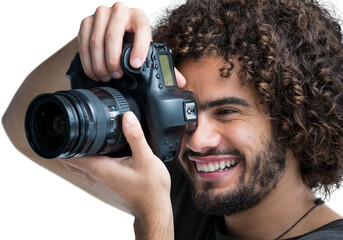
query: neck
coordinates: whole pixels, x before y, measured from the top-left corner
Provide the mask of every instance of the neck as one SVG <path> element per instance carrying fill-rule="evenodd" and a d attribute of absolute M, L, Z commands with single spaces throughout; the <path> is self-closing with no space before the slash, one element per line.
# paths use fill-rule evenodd
<path fill-rule="evenodd" d="M 297 163 L 294 158 L 287 161 L 286 171 L 275 188 L 257 205 L 249 209 L 233 215 L 224 217 L 227 231 L 230 236 L 238 237 L 246 239 L 274 239 L 291 227 L 296 222 L 310 209 L 314 206 L 316 197 L 314 195 L 305 185 L 302 180 Z M 311 212 L 307 217 L 300 222 L 288 233 L 283 237 L 290 237 L 300 235 L 307 232 L 311 226 L 317 225 L 307 219 L 314 213 Z"/>

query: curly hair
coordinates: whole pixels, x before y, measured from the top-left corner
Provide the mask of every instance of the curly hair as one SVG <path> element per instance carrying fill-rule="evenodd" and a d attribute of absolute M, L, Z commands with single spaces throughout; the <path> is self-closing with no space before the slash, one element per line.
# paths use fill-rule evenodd
<path fill-rule="evenodd" d="M 261 103 L 268 107 L 273 130 L 278 140 L 292 151 L 299 161 L 303 181 L 312 190 L 321 190 L 326 194 L 339 187 L 342 181 L 343 168 L 343 50 L 341 30 L 338 20 L 316 2 L 307 0 L 189 0 L 186 3 L 171 11 L 159 24 L 154 33 L 154 41 L 165 43 L 173 50 L 174 61 L 176 66 L 184 59 L 190 57 L 197 60 L 204 56 L 219 56 L 224 58 L 232 68 L 228 69 L 221 69 L 221 74 L 228 77 L 233 67 L 233 59 L 238 56 L 241 67 L 240 78 L 242 84 L 249 84 L 254 86 L 260 98 Z"/>

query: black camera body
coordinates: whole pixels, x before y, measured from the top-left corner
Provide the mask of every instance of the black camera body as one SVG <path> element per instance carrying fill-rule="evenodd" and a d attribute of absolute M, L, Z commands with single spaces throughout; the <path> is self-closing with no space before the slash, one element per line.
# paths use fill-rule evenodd
<path fill-rule="evenodd" d="M 146 138 L 155 155 L 165 162 L 174 159 L 178 156 L 183 135 L 187 131 L 194 131 L 197 126 L 197 112 L 195 98 L 191 92 L 183 91 L 177 88 L 171 51 L 166 45 L 151 42 L 147 58 L 141 68 L 136 69 L 131 67 L 129 63 L 129 58 L 132 48 L 132 44 L 125 45 L 122 52 L 121 63 L 124 75 L 121 79 L 113 79 L 107 83 L 94 81 L 87 77 L 83 71 L 79 55 L 76 55 L 66 75 L 70 78 L 72 90 L 40 95 L 35 98 L 30 104 L 27 111 L 25 122 L 26 135 L 31 146 L 36 153 L 45 158 L 65 158 L 97 154 L 106 154 L 112 156 L 123 156 L 131 153 L 123 135 L 121 125 L 121 119 L 124 113 L 130 110 L 134 112 L 140 121 Z"/>

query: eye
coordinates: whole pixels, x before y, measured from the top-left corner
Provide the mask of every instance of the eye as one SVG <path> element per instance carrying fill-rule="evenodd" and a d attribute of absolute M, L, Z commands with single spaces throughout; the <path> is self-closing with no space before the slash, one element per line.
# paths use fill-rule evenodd
<path fill-rule="evenodd" d="M 227 108 L 223 108 L 225 109 L 220 109 L 216 110 L 215 115 L 219 116 L 223 115 L 234 114 L 232 113 L 237 113 L 237 111 L 233 109 Z"/>
<path fill-rule="evenodd" d="M 221 109 L 217 109 L 214 114 L 217 119 L 222 120 L 229 120 L 233 115 L 238 113 L 238 111 L 234 109 L 230 108 L 219 108 Z"/>

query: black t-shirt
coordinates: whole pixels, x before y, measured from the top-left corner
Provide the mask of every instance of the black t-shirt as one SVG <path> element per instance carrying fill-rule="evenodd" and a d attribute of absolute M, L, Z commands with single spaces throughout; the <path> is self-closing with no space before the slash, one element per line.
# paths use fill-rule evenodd
<path fill-rule="evenodd" d="M 175 161 L 166 164 L 169 170 L 172 180 L 171 197 L 173 208 L 174 220 L 175 240 L 241 240 L 241 239 L 229 237 L 225 235 L 226 229 L 225 231 L 224 218 L 222 217 L 206 215 L 198 210 L 193 203 L 187 180 L 186 174 L 176 159 Z M 343 240 L 343 219 L 341 219 L 330 223 L 306 234 L 293 238 L 287 240 L 294 240 L 298 239 L 305 240 Z"/>

